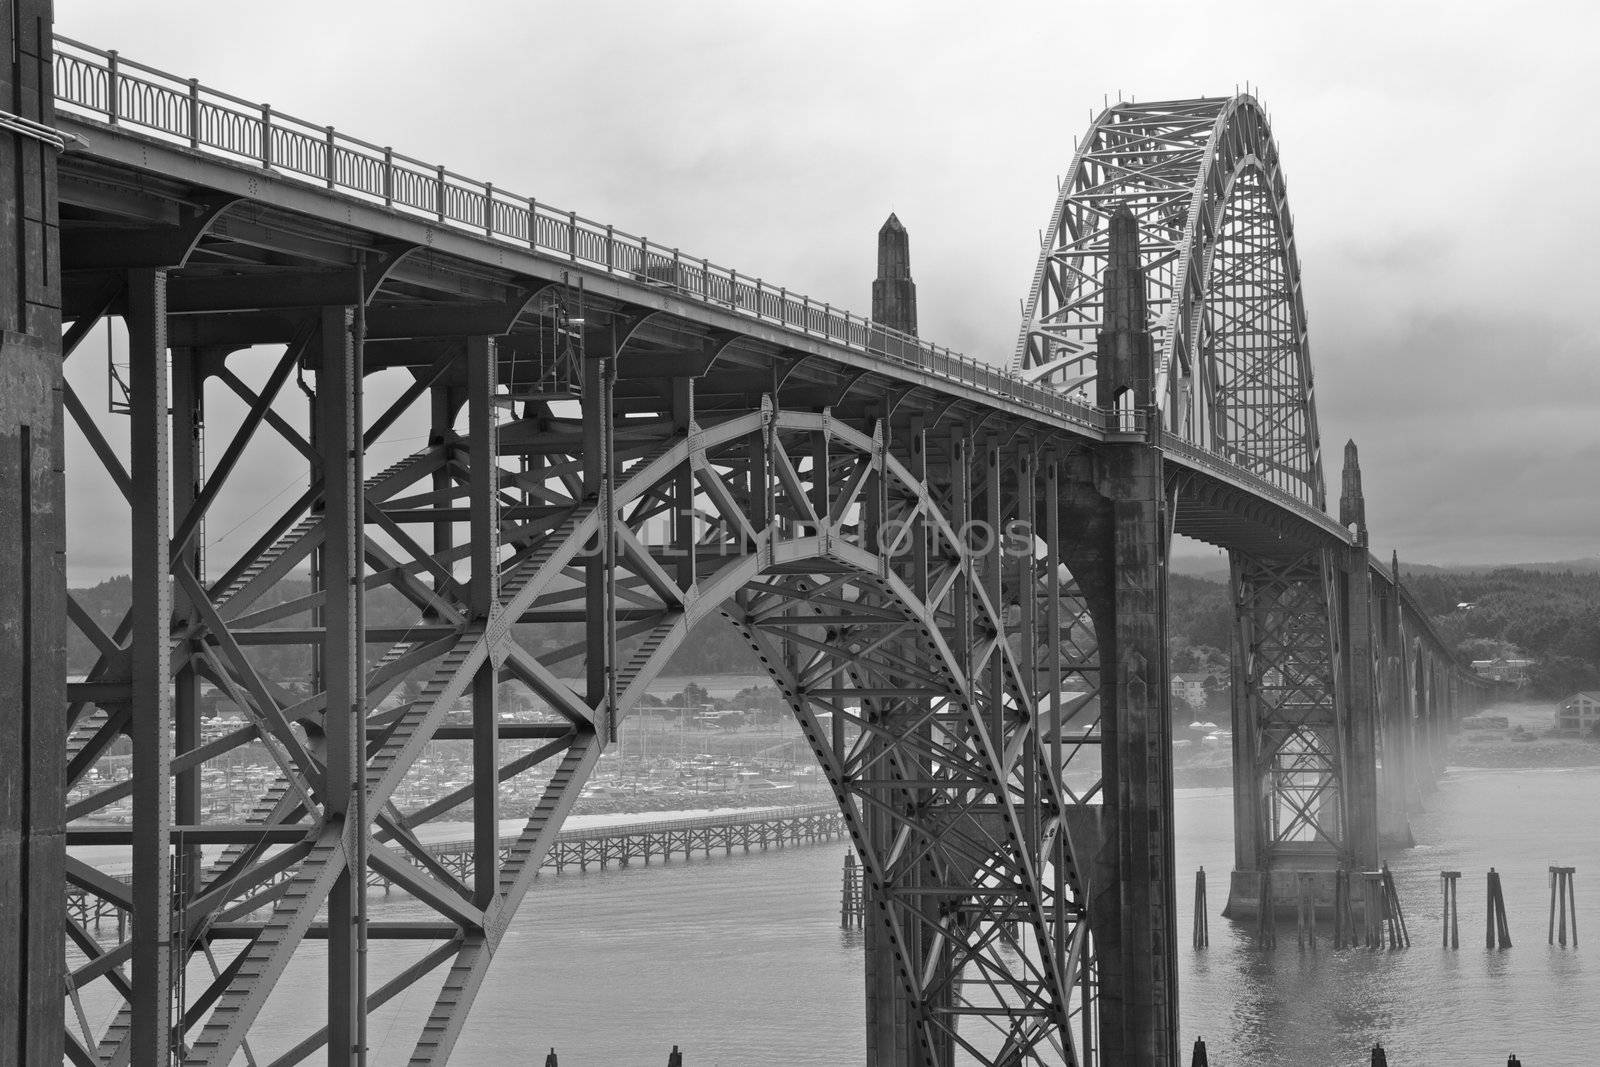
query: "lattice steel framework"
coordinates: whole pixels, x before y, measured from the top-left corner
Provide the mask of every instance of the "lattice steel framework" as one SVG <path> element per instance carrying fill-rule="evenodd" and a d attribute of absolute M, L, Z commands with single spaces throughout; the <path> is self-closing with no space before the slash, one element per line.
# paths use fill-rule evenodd
<path fill-rule="evenodd" d="M 1149 329 L 1157 350 L 1155 391 L 1167 431 L 1225 457 L 1320 510 L 1325 501 L 1298 260 L 1278 155 L 1264 112 L 1251 96 L 1147 103 L 1119 103 L 1099 114 L 1080 143 L 1054 209 L 1036 269 L 1015 356 L 1015 368 L 1027 379 L 1084 397 L 1094 380 L 1096 339 L 1104 318 L 1103 278 L 1108 260 L 1111 214 L 1126 205 L 1137 217 L 1148 282 Z"/>
<path fill-rule="evenodd" d="M 1080 601 L 1059 560 L 1061 514 L 1034 505 L 1058 497 L 1061 460 L 1051 449 L 948 429 L 851 424 L 812 410 L 696 411 L 692 379 L 678 379 L 658 411 L 613 412 L 614 358 L 580 360 L 582 407 L 547 381 L 549 368 L 476 335 L 447 344 L 389 407 L 369 415 L 360 410 L 364 309 L 335 306 L 309 316 L 258 388 L 246 385 L 224 351 L 173 350 L 169 399 L 159 271 L 135 271 L 105 305 L 125 307 L 130 324 L 131 463 L 118 431 L 67 389 L 74 422 L 134 512 L 135 583 L 176 590 L 176 604 L 147 600 L 110 626 L 76 604 L 72 620 L 100 655 L 70 707 L 71 820 L 90 820 L 134 792 L 134 830 L 79 830 L 75 842 L 130 845 L 135 865 L 129 882 L 69 859 L 74 887 L 134 914 L 120 934 L 73 917 L 68 1047 L 79 1064 L 149 1060 L 145 1039 L 168 1042 L 185 1064 L 228 1064 L 241 1055 L 296 1063 L 324 1048 L 364 1048 L 365 1015 L 412 989 L 432 988 L 410 1062 L 443 1063 L 542 858 L 616 728 L 698 621 L 721 614 L 739 628 L 790 704 L 837 797 L 862 861 L 869 895 L 869 1044 L 889 1062 L 944 1064 L 957 1050 L 979 1063 L 1095 1064 L 1093 963 L 1071 804 L 1094 792 L 1093 775 L 1057 772 L 1098 761 L 1095 657 Z M 307 488 L 237 557 L 200 559 L 195 532 L 253 440 L 270 432 L 308 460 Z M 206 772 L 239 758 L 276 768 L 243 819 L 205 819 Z M 292 1036 L 262 1022 L 275 989 L 326 983 L 329 1011 Z M 433 425 L 427 446 L 373 474 L 363 471 L 365 450 L 415 408 Z M 465 875 L 436 861 L 418 834 L 430 822 L 469 811 L 476 841 Z M 225 385 L 250 407 L 208 471 L 200 458 L 206 396 Z M 428 909 L 425 920 L 368 920 L 359 886 L 380 876 Z M 443 791 L 418 781 L 420 760 L 450 744 L 471 750 L 472 781 Z M 502 783 L 531 781 L 541 796 L 509 849 L 498 838 Z M 242 723 L 202 739 L 196 705 L 203 680 Z M 523 305 L 523 329 L 572 334 L 567 311 L 544 295 Z M 273 676 L 256 653 L 283 645 L 308 651 L 302 677 Z M 284 417 L 300 374 L 312 398 L 309 436 Z M 145 778 L 120 782 L 101 774 L 126 740 Z M 308 974 L 300 946 L 327 939 L 327 975 Z M 615 318 L 601 333 L 616 352 L 642 319 Z M 537 711 L 507 711 L 505 683 L 532 693 Z M 158 952 L 153 981 L 132 982 L 128 963 Z M 972 544 L 973 520 L 1009 533 L 1004 543 Z M 368 989 L 365 958 L 398 960 Z M 101 1028 L 84 1004 L 122 1005 Z M 91 328 L 84 319 L 68 335 L 70 351 Z"/>
<path fill-rule="evenodd" d="M 1264 869 L 1281 862 L 1329 854 L 1347 863 L 1345 768 L 1348 758 L 1340 679 L 1340 600 L 1333 561 L 1320 551 L 1280 561 L 1233 553 L 1230 585 L 1237 623 L 1234 656 L 1234 748 L 1240 867 Z"/>

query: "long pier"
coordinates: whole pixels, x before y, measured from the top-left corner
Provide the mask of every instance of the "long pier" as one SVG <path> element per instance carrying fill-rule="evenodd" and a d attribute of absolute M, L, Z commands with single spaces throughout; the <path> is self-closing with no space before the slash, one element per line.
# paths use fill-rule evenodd
<path fill-rule="evenodd" d="M 624 867 L 635 861 L 670 860 L 675 854 L 687 859 L 698 852 L 708 856 L 719 850 L 730 856 L 736 847 L 745 852 L 825 841 L 844 836 L 845 827 L 836 803 L 784 807 L 736 814 L 699 816 L 672 820 L 649 820 L 609 826 L 561 831 L 544 857 L 540 869 L 561 872 L 572 866 L 586 872 L 592 864 L 603 870 L 613 864 Z M 470 877 L 474 844 L 471 838 L 429 845 L 425 852 L 459 877 Z M 504 836 L 499 842 L 502 855 L 516 842 L 516 836 Z"/>
<path fill-rule="evenodd" d="M 675 854 L 687 860 L 697 853 L 709 856 L 719 850 L 731 856 L 736 848 L 746 853 L 837 839 L 845 835 L 844 821 L 835 803 L 818 803 L 735 813 L 702 815 L 677 819 L 646 820 L 561 831 L 544 857 L 540 870 L 553 869 L 559 874 L 572 867 L 586 872 L 592 865 L 604 870 L 614 864 L 623 868 L 638 860 L 648 865 L 653 857 L 669 862 Z M 104 896 L 73 887 L 68 893 L 68 914 L 85 926 L 112 920 L 125 927 L 126 912 Z M 470 837 L 429 843 L 422 849 L 429 859 L 458 878 L 466 879 L 472 876 L 474 842 Z M 368 886 L 389 892 L 392 882 L 369 871 Z M 499 844 L 502 860 L 517 840 L 516 835 L 502 835 Z M 125 883 L 126 875 L 109 876 Z"/>

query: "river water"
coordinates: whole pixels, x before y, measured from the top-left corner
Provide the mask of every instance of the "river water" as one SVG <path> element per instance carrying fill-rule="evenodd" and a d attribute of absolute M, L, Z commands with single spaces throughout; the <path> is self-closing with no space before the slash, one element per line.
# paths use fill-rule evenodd
<path fill-rule="evenodd" d="M 1600 767 L 1572 770 L 1451 770 L 1413 823 L 1418 847 L 1390 857 L 1414 943 L 1406 952 L 1331 951 L 1301 952 L 1288 928 L 1270 953 L 1255 947 L 1249 930 L 1219 918 L 1232 857 L 1231 800 L 1228 790 L 1180 790 L 1177 807 L 1181 1003 L 1185 1046 L 1202 1035 L 1218 1067 L 1365 1067 L 1373 1040 L 1383 1041 L 1393 1066 L 1502 1064 L 1514 1050 L 1528 1067 L 1600 1064 L 1600 966 L 1586 957 L 1600 950 L 1600 840 L 1593 818 L 1600 803 Z M 863 1061 L 862 939 L 837 927 L 842 844 L 835 842 L 768 853 L 540 878 L 509 932 L 452 1061 L 465 1067 L 538 1064 L 553 1045 L 563 1067 L 663 1064 L 673 1043 L 682 1047 L 688 1067 L 857 1064 Z M 369 1033 L 375 1064 L 402 1063 L 432 996 L 418 990 L 376 1012 Z M 322 977 L 313 942 L 293 966 L 306 980 L 268 1002 L 258 1054 L 272 1049 L 271 1032 L 297 1033 Z M 1582 949 L 1546 946 L 1550 864 L 1575 865 Z M 1484 875 L 1491 863 L 1502 873 L 1515 948 L 1492 952 L 1483 948 Z M 1454 953 L 1440 948 L 1439 870 L 1461 869 L 1462 948 Z M 1190 949 L 1192 872 L 1203 863 L 1211 885 L 1211 948 Z M 379 905 L 373 918 L 408 918 L 410 905 Z M 403 964 L 391 960 L 373 967 L 373 988 Z"/>

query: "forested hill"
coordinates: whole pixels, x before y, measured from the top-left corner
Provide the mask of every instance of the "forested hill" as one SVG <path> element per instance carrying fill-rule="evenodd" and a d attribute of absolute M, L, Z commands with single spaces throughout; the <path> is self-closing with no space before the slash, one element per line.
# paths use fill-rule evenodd
<path fill-rule="evenodd" d="M 1600 572 L 1580 569 L 1541 570 L 1520 566 L 1491 569 L 1404 568 L 1403 580 L 1432 619 L 1441 638 L 1466 660 L 1504 657 L 1533 659 L 1536 663 L 1530 671 L 1531 697 L 1554 700 L 1581 689 L 1600 689 Z M 1218 663 L 1225 666 L 1231 642 L 1231 620 L 1226 583 L 1173 573 L 1169 578 L 1169 643 L 1174 671 L 1204 670 Z"/>
<path fill-rule="evenodd" d="M 1520 655 L 1537 661 L 1531 673 L 1532 695 L 1553 700 L 1579 689 L 1600 689 L 1600 573 L 1512 568 L 1452 571 L 1429 568 L 1406 572 L 1404 579 L 1432 619 L 1442 638 L 1468 660 Z M 1173 671 L 1226 671 L 1232 640 L 1232 619 L 1226 583 L 1189 575 L 1169 575 L 1169 645 Z M 732 626 L 709 624 L 700 628 L 678 653 L 669 669 L 674 674 L 761 673 L 759 664 Z M 75 593 L 88 615 L 113 632 L 127 607 L 130 585 L 123 576 Z M 547 627 L 519 627 L 519 636 L 539 653 L 580 639 L 582 625 L 574 623 Z M 305 673 L 305 650 L 268 646 L 251 650 L 253 659 L 289 678 Z M 409 611 L 392 593 L 368 598 L 368 620 L 375 625 L 403 625 Z M 68 661 L 71 673 L 83 673 L 94 663 L 95 649 L 71 626 Z M 273 603 L 305 590 L 291 581 L 269 598 Z"/>
<path fill-rule="evenodd" d="M 1578 690 L 1600 688 L 1600 573 L 1575 571 L 1544 571 L 1510 567 L 1486 571 L 1434 570 L 1404 573 L 1404 580 L 1432 619 L 1442 638 L 1470 660 L 1516 655 L 1536 660 L 1530 675 L 1533 696 L 1554 700 Z"/>

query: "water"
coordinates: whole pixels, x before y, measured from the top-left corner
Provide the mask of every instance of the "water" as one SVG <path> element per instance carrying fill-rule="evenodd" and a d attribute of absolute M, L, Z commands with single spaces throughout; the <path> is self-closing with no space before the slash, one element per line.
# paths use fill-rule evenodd
<path fill-rule="evenodd" d="M 1391 858 L 1414 944 L 1405 952 L 1331 951 L 1325 934 L 1317 953 L 1301 952 L 1287 928 L 1273 953 L 1255 949 L 1247 929 L 1219 918 L 1232 857 L 1230 796 L 1226 790 L 1181 790 L 1177 810 L 1181 1001 L 1185 1045 L 1202 1034 L 1218 1067 L 1365 1067 L 1373 1040 L 1382 1040 L 1395 1067 L 1447 1064 L 1498 1066 L 1515 1050 L 1529 1067 L 1591 1064 L 1600 1059 L 1600 969 L 1585 956 L 1600 950 L 1600 838 L 1593 832 L 1600 768 L 1540 771 L 1453 770 L 1413 822 L 1419 846 Z M 769 853 L 540 878 L 510 930 L 451 1063 L 469 1067 L 541 1063 L 548 1047 L 558 1048 L 562 1067 L 660 1065 L 675 1042 L 691 1067 L 849 1064 L 863 1062 L 863 988 L 860 934 L 837 929 L 841 846 L 836 842 Z M 276 1031 L 291 1041 L 322 990 L 321 946 L 311 942 L 291 970 L 299 979 L 268 1003 L 258 1055 Z M 373 1063 L 403 1063 L 432 992 L 418 989 L 380 1009 L 370 1023 Z M 1547 947 L 1548 865 L 1575 865 L 1582 950 Z M 1492 863 L 1502 873 L 1515 948 L 1494 953 L 1483 949 L 1484 874 Z M 1462 948 L 1453 954 L 1440 948 L 1440 869 L 1461 869 Z M 1210 878 L 1212 948 L 1190 949 L 1192 873 L 1203 862 Z M 374 918 L 424 917 L 406 906 L 385 905 Z M 403 965 L 390 959 L 373 970 L 373 989 Z"/>
<path fill-rule="evenodd" d="M 1600 839 L 1593 830 L 1595 805 L 1600 799 L 1600 767 L 1562 770 L 1450 770 L 1412 825 L 1419 846 L 1390 856 L 1413 944 L 1404 952 L 1331 951 L 1324 936 L 1315 955 L 1297 948 L 1292 928 L 1280 930 L 1278 949 L 1266 954 L 1254 947 L 1249 929 L 1212 916 L 1210 950 L 1189 949 L 1193 869 L 1205 862 L 1214 913 L 1222 906 L 1227 866 L 1232 853 L 1229 791 L 1183 791 L 1176 814 L 1181 914 L 1180 995 L 1186 1042 L 1204 1035 L 1213 1064 L 1258 1067 L 1367 1064 L 1372 1042 L 1382 1041 L 1392 1065 L 1503 1064 L 1513 1051 L 1530 1067 L 1592 1064 L 1600 1060 L 1600 968 L 1584 955 L 1599 950 Z M 1580 937 L 1591 939 L 1579 950 L 1547 946 L 1549 892 L 1547 868 L 1555 864 L 1576 866 Z M 1495 952 L 1484 949 L 1485 874 L 1492 864 L 1502 875 L 1514 948 Z M 1461 948 L 1453 953 L 1441 947 L 1442 904 L 1439 871 L 1460 870 Z"/>

